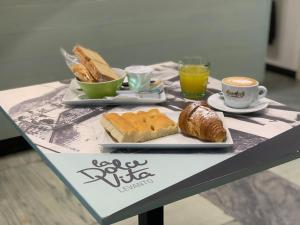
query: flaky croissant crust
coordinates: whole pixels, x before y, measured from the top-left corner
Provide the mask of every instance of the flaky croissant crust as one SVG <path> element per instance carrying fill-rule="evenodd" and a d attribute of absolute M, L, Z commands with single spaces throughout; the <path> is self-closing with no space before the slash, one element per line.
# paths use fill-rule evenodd
<path fill-rule="evenodd" d="M 195 137 L 199 139 L 204 141 L 217 142 L 222 142 L 226 140 L 226 131 L 223 126 L 222 122 L 214 111 L 209 108 L 202 105 L 198 101 L 187 106 L 181 113 L 179 117 L 179 127 L 184 135 Z"/>

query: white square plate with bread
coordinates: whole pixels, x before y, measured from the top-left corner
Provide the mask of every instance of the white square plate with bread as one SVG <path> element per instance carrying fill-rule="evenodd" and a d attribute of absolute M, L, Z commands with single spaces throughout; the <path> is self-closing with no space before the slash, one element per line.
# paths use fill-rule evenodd
<path fill-rule="evenodd" d="M 100 145 L 107 149 L 125 148 L 180 148 L 184 149 L 185 148 L 192 148 L 196 149 L 205 148 L 225 148 L 229 147 L 233 145 L 233 141 L 230 133 L 228 128 L 225 123 L 224 116 L 222 112 L 216 112 L 221 121 L 226 132 L 226 140 L 222 142 L 212 142 L 202 141 L 196 138 L 186 136 L 182 134 L 178 127 L 178 133 L 172 135 L 172 130 L 170 135 L 142 142 L 118 142 L 105 130 L 104 125 L 107 130 L 110 125 L 107 125 L 105 121 L 105 123 L 101 122 L 97 134 Z M 164 114 L 173 121 L 177 122 L 180 114 L 180 112 L 165 112 Z M 100 118 L 103 119 L 103 114 Z M 119 113 L 124 113 L 123 111 Z M 115 113 L 119 112 L 112 112 Z"/>

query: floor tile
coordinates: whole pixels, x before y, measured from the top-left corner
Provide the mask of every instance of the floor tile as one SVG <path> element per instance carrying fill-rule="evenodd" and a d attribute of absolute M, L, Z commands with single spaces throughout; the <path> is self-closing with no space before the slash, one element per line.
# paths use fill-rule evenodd
<path fill-rule="evenodd" d="M 94 223 L 95 221 L 77 199 L 68 191 L 63 183 L 59 181 L 57 177 L 49 170 L 43 162 L 37 162 L 0 171 L 0 224 L 24 225 L 35 225 L 54 224 L 58 225 L 62 224 L 83 225 L 88 225 Z"/>
<path fill-rule="evenodd" d="M 138 225 L 138 217 L 136 216 L 129 218 L 125 220 L 112 224 L 114 225 Z"/>
<path fill-rule="evenodd" d="M 193 196 L 166 206 L 165 211 L 165 220 L 166 224 L 173 225 L 183 225 L 181 224 L 190 225 L 220 225 L 228 222 L 234 219 L 230 216 L 226 215 L 222 210 L 204 198 L 198 195 Z"/>
<path fill-rule="evenodd" d="M 227 224 L 232 221 L 234 221 L 232 217 L 227 215 L 221 210 L 210 202 L 204 198 L 198 195 L 194 195 L 194 196 L 187 198 L 165 206 L 164 211 L 164 221 L 166 225 L 222 225 Z M 136 216 L 131 218 L 117 223 L 114 225 L 137 225 L 138 219 Z"/>
<path fill-rule="evenodd" d="M 236 221 L 232 221 L 230 222 L 222 225 L 242 225 L 240 222 Z"/>
<path fill-rule="evenodd" d="M 300 109 L 300 100 L 299 102 L 300 94 L 300 80 L 296 80 L 285 75 L 282 75 L 274 72 L 268 71 L 266 71 L 265 80 L 261 83 L 264 85 L 268 88 L 268 97 L 275 100 L 288 105 L 291 107 L 296 107 L 294 108 Z"/>
<path fill-rule="evenodd" d="M 32 162 L 42 161 L 39 155 L 33 150 L 29 150 L 23 152 L 12 154 L 0 157 L 0 171 L 11 168 L 16 167 L 18 167 L 29 164 Z"/>
<path fill-rule="evenodd" d="M 300 188 L 300 159 L 299 159 L 292 161 L 270 169 L 272 172 L 293 183 L 299 186 Z"/>
<path fill-rule="evenodd" d="M 204 193 L 201 195 L 203 196 L 215 204 L 244 225 L 263 225 L 267 224 L 282 225 L 292 225 L 299 224 L 300 218 L 300 188 L 297 186 L 269 171 L 265 171 L 242 179 L 211 190 Z"/>

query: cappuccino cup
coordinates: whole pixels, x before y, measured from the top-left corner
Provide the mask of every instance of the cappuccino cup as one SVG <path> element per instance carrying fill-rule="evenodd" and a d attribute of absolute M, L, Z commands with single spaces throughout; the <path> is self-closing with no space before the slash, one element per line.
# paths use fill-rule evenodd
<path fill-rule="evenodd" d="M 222 94 L 224 98 L 225 105 L 226 105 L 233 108 L 247 108 L 258 100 L 266 96 L 267 92 L 267 88 L 263 86 L 259 86 L 259 82 L 256 80 L 252 78 L 248 77 L 236 76 L 232 76 L 234 77 L 227 77 L 222 80 Z"/>

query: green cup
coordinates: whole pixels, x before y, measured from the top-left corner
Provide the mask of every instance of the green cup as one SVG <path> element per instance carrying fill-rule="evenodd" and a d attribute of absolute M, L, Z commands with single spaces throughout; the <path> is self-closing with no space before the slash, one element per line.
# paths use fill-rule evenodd
<path fill-rule="evenodd" d="M 124 70 L 117 68 L 113 68 L 113 69 L 117 74 L 120 78 L 119 79 L 105 82 L 100 82 L 96 83 L 92 82 L 84 82 L 77 80 L 78 83 L 81 88 L 88 98 L 95 99 L 99 98 L 103 98 L 107 96 L 116 96 L 117 92 L 120 88 L 126 76 L 126 74 Z"/>

